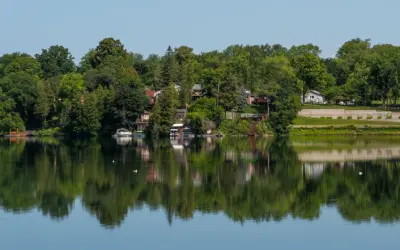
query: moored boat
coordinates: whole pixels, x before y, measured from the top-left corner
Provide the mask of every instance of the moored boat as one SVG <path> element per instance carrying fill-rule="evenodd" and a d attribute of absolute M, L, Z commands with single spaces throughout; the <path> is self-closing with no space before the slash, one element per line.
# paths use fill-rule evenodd
<path fill-rule="evenodd" d="M 130 131 L 126 129 L 122 128 L 123 129 L 118 129 L 115 135 L 117 137 L 132 137 L 133 135 L 134 134 Z"/>

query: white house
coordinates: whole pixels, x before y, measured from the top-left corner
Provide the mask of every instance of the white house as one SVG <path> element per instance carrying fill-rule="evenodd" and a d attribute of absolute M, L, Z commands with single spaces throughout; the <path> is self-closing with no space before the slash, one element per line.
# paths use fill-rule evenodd
<path fill-rule="evenodd" d="M 325 102 L 325 98 L 320 92 L 313 90 L 311 90 L 305 94 L 304 99 L 302 95 L 302 103 L 307 103 L 320 104 L 324 104 Z"/>

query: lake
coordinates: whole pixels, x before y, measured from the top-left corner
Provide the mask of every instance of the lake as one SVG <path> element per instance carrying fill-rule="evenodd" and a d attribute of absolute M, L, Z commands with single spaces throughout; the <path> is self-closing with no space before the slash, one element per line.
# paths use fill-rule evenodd
<path fill-rule="evenodd" d="M 42 139 L 0 139 L 0 248 L 9 250 L 36 249 L 47 250 L 114 249 L 302 249 L 398 249 L 397 238 L 400 232 L 400 138 L 390 137 L 348 137 L 293 137 L 286 141 L 261 138 L 234 137 L 230 138 L 186 141 L 182 140 L 161 140 L 155 141 L 120 139 L 97 139 L 82 141 L 67 141 L 50 138 Z"/>

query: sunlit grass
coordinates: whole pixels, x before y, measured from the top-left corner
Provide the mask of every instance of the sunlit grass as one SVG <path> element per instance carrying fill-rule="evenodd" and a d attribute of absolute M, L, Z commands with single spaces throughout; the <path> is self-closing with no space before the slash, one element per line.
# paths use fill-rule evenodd
<path fill-rule="evenodd" d="M 331 119 L 317 118 L 301 117 L 297 117 L 294 122 L 294 125 L 333 125 L 331 126 L 340 125 L 385 125 L 400 126 L 400 122 L 398 123 L 389 121 L 381 120 L 349 120 L 344 117 L 344 119 Z"/>

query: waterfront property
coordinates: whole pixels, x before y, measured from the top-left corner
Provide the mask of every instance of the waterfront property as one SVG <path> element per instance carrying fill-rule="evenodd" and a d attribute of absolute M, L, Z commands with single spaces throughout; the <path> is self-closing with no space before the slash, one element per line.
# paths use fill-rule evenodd
<path fill-rule="evenodd" d="M 147 89 L 145 92 L 146 95 L 149 100 L 149 106 L 153 106 L 155 103 L 158 97 L 161 93 L 162 91 L 160 90 L 158 91 Z"/>
<path fill-rule="evenodd" d="M 144 131 L 148 126 L 150 117 L 150 113 L 146 111 L 137 119 L 136 123 L 137 129 L 137 131 Z"/>
<path fill-rule="evenodd" d="M 195 84 L 192 88 L 192 101 L 195 101 L 200 98 L 204 96 L 205 95 L 205 91 L 201 84 Z"/>
<path fill-rule="evenodd" d="M 323 95 L 319 92 L 315 90 L 310 90 L 304 95 L 302 95 L 302 99 L 301 97 L 302 103 L 315 104 L 322 104 L 326 103 L 324 95 Z"/>

